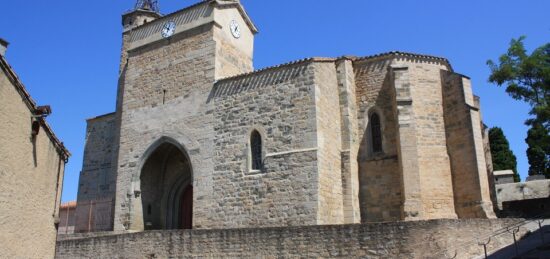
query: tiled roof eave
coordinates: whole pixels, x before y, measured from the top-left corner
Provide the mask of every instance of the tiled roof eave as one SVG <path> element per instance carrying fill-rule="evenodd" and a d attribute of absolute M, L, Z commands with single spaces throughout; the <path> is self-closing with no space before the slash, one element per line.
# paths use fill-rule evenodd
<path fill-rule="evenodd" d="M 449 71 L 454 72 L 452 67 L 448 59 L 441 57 L 429 55 L 413 53 L 408 52 L 396 51 L 391 51 L 389 52 L 388 52 L 367 56 L 355 58 L 354 61 L 372 60 L 382 58 L 410 58 L 428 60 L 439 63 L 446 66 L 449 70 Z"/>
<path fill-rule="evenodd" d="M 8 78 L 16 88 L 17 91 L 19 92 L 30 111 L 34 114 L 37 108 L 37 104 L 32 98 L 13 69 L 6 60 L 4 56 L 0 55 L 0 65 L 1 69 L 5 72 Z M 38 118 L 38 120 L 44 129 L 46 133 L 56 148 L 58 152 L 66 163 L 71 155 L 70 153 L 66 148 L 63 143 L 57 137 L 54 133 L 50 126 L 44 118 Z"/>

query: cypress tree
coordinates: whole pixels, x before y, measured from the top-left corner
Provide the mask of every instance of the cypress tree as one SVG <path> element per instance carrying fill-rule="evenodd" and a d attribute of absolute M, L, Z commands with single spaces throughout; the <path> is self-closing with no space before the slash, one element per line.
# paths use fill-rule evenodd
<path fill-rule="evenodd" d="M 514 178 L 515 182 L 519 182 L 520 180 L 519 174 L 517 172 L 517 162 L 516 157 L 513 153 L 509 146 L 509 143 L 503 132 L 501 128 L 497 127 L 494 127 L 489 130 L 489 137 L 492 159 L 493 163 L 493 167 L 495 171 L 504 170 L 512 170 L 514 173 Z"/>
<path fill-rule="evenodd" d="M 529 175 L 544 175 L 548 178 L 550 178 L 550 164 L 549 160 L 550 154 L 550 136 L 548 130 L 544 129 L 546 128 L 540 124 L 535 124 L 529 129 L 527 138 L 525 140 L 528 145 L 527 153 L 528 161 L 530 165 L 529 170 Z"/>

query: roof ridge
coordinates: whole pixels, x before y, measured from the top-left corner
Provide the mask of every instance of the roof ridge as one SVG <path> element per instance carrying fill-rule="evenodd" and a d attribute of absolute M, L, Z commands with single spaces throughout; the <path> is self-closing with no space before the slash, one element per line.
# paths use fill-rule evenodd
<path fill-rule="evenodd" d="M 217 83 L 222 82 L 220 81 L 232 80 L 243 77 L 271 70 L 290 66 L 304 63 L 314 61 L 312 62 L 319 61 L 319 62 L 326 61 L 333 61 L 337 60 L 335 58 L 321 57 L 308 57 L 310 58 L 305 58 L 294 60 L 279 64 L 265 67 L 255 70 L 248 72 L 243 73 L 232 76 L 227 77 L 217 80 L 216 84 Z"/>
<path fill-rule="evenodd" d="M 157 13 L 160 14 L 160 17 L 152 21 L 151 23 L 156 21 L 162 19 L 163 19 L 184 11 L 188 11 L 188 10 L 204 4 L 209 4 L 217 0 L 201 0 L 201 1 L 186 7 L 182 9 L 177 10 L 167 14 Z M 143 27 L 150 24 L 150 23 L 144 23 L 144 24 L 134 27 L 129 31 L 133 31 Z M 142 10 L 130 10 L 128 11 L 123 13 L 123 16 L 136 11 L 144 11 Z M 146 11 L 149 12 L 153 12 L 151 11 Z"/>
<path fill-rule="evenodd" d="M 230 3 L 221 3 L 216 0 L 203 0 L 191 5 L 167 14 L 159 14 L 162 16 L 152 22 L 161 20 L 171 16 L 179 13 L 184 12 L 202 5 L 207 4 L 209 5 L 213 3 L 219 4 L 221 6 L 237 6 L 238 11 L 243 15 L 244 20 L 253 32 L 254 33 L 258 32 L 257 28 L 250 18 L 250 17 L 244 8 L 241 4 L 236 2 Z M 132 31 L 142 27 L 149 23 L 146 23 L 131 29 Z M 133 12 L 136 10 L 131 10 L 122 14 L 125 15 Z"/>
<path fill-rule="evenodd" d="M 260 31 L 258 29 L 248 14 L 243 6 L 240 2 L 241 1 L 233 2 L 226 2 L 218 0 L 211 0 L 220 6 L 224 7 L 225 6 L 236 6 L 239 12 L 243 17 L 245 21 L 250 28 L 254 35 Z"/>
<path fill-rule="evenodd" d="M 379 58 L 394 56 L 399 56 L 428 59 L 440 61 L 445 63 L 452 70 L 450 63 L 446 58 L 430 55 L 399 51 L 390 51 L 377 54 L 367 56 L 359 57 L 351 55 L 345 55 L 334 58 L 326 57 L 315 57 L 304 58 L 266 67 L 232 76 L 231 76 L 217 80 L 218 82 L 240 78 L 246 76 L 255 74 L 274 69 L 290 66 L 311 61 L 315 62 L 316 61 L 322 62 L 325 61 L 337 61 L 347 59 L 347 60 L 358 61 Z"/>
<path fill-rule="evenodd" d="M 108 117 L 116 114 L 116 110 L 115 112 L 112 112 L 99 115 L 92 117 L 86 119 L 86 121 L 94 120 Z"/>
<path fill-rule="evenodd" d="M 367 56 L 359 57 L 355 60 L 364 60 L 377 58 L 395 55 L 396 56 L 401 56 L 417 58 L 422 58 L 434 60 L 442 61 L 446 63 L 450 66 L 450 62 L 447 58 L 431 55 L 415 53 L 410 52 L 398 51 L 388 51 L 390 52 L 385 52 L 377 54 Z"/>

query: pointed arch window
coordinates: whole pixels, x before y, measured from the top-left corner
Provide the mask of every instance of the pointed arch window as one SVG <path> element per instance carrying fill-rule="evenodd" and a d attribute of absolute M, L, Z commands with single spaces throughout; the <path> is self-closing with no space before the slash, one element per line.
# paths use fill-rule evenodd
<path fill-rule="evenodd" d="M 382 152 L 382 138 L 381 127 L 380 118 L 378 114 L 377 113 L 373 113 L 370 117 L 371 127 L 371 136 L 372 150 L 375 154 L 376 153 Z"/>
<path fill-rule="evenodd" d="M 261 170 L 263 166 L 262 161 L 262 139 L 260 134 L 257 130 L 253 130 L 251 134 L 250 140 L 251 156 L 251 169 L 254 170 Z"/>

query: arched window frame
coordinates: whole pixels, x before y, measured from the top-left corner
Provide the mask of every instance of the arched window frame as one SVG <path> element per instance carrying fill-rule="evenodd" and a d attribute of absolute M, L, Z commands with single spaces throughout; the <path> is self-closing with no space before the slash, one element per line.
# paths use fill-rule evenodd
<path fill-rule="evenodd" d="M 383 152 L 383 132 L 382 117 L 381 117 L 379 112 L 375 111 L 371 111 L 369 114 L 370 140 L 370 149 L 373 155 L 384 153 Z"/>
<path fill-rule="evenodd" d="M 258 173 L 262 171 L 264 167 L 265 147 L 265 140 L 264 136 L 263 131 L 257 128 L 253 128 L 249 133 L 247 137 L 248 137 L 248 168 L 250 173 Z M 259 140 L 259 143 L 253 141 L 255 140 Z"/>

